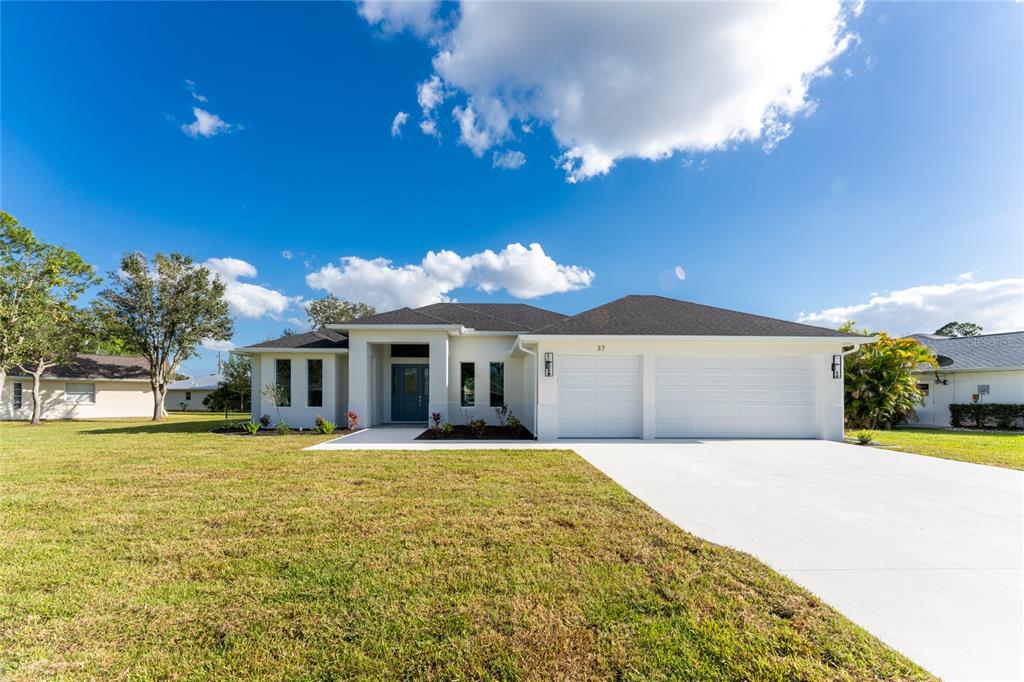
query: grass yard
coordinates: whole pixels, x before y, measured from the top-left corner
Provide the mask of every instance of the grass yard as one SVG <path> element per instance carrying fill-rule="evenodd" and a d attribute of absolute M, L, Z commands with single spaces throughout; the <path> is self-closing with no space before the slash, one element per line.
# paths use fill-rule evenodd
<path fill-rule="evenodd" d="M 197 679 L 247 678 L 278 679 L 549 679 L 822 680 L 930 679 L 926 673 L 806 592 L 747 555 L 707 543 L 671 525 L 578 457 L 567 452 L 301 452 L 315 437 L 246 438 L 205 434 L 219 419 L 199 414 L 173 416 L 167 423 L 107 422 L 0 424 L 0 679 Z"/>
<path fill-rule="evenodd" d="M 887 431 L 871 431 L 874 439 L 884 446 L 894 446 L 903 451 L 946 459 L 1024 470 L 1024 433 L 997 433 L 980 431 L 976 432 L 930 429 L 898 429 Z M 847 432 L 852 437 L 855 432 Z"/>

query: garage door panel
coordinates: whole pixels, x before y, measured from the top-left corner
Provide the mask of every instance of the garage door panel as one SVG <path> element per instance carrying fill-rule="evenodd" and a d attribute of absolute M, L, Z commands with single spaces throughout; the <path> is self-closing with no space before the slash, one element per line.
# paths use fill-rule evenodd
<path fill-rule="evenodd" d="M 642 423 L 640 359 L 636 356 L 619 357 L 615 356 L 572 356 L 559 358 L 558 383 L 559 437 L 639 437 Z"/>
<path fill-rule="evenodd" d="M 656 358 L 655 421 L 656 435 L 663 437 L 814 437 L 816 430 L 816 377 L 813 360 L 808 357 L 763 358 L 689 357 L 689 358 Z"/>

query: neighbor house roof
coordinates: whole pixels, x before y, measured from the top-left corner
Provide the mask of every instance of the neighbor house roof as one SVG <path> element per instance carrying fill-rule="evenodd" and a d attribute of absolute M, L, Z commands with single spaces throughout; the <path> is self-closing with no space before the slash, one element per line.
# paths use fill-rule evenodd
<path fill-rule="evenodd" d="M 168 390 L 215 390 L 224 376 L 218 373 L 203 376 L 188 378 L 173 382 L 167 385 Z"/>
<path fill-rule="evenodd" d="M 939 356 L 945 356 L 940 359 L 940 371 L 1015 368 L 1024 367 L 1024 331 L 959 338 L 941 337 L 930 334 L 913 334 L 908 337 L 917 340 Z M 928 368 L 929 373 L 935 370 Z"/>
<path fill-rule="evenodd" d="M 284 335 L 278 338 L 239 348 L 239 350 L 271 348 L 292 349 L 343 349 L 348 347 L 348 340 L 345 335 L 330 329 Z"/>
<path fill-rule="evenodd" d="M 437 303 L 413 309 L 407 307 L 362 318 L 344 324 L 348 326 L 373 325 L 456 325 L 480 331 L 511 332 L 525 332 L 564 319 L 565 315 L 526 304 L 484 303 Z"/>
<path fill-rule="evenodd" d="M 863 338 L 858 335 L 820 327 L 745 313 L 654 295 L 630 295 L 534 330 L 537 335 L 633 335 L 678 336 L 734 336 L 835 337 Z"/>
<path fill-rule="evenodd" d="M 43 378 L 102 380 L 149 380 L 149 363 L 146 358 L 139 356 L 121 356 L 94 354 L 78 354 L 74 360 L 68 363 L 51 367 L 44 371 Z M 10 376 L 27 376 L 19 370 L 14 370 Z"/>

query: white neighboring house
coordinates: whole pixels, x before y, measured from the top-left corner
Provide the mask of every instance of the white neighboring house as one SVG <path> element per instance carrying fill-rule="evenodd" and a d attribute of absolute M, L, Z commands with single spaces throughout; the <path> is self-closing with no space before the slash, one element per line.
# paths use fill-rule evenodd
<path fill-rule="evenodd" d="M 164 406 L 167 411 L 205 411 L 209 409 L 203 405 L 203 399 L 216 389 L 224 376 L 219 373 L 175 381 L 167 385 L 167 391 L 165 395 Z"/>
<path fill-rule="evenodd" d="M 919 424 L 950 427 L 949 404 L 966 404 L 976 401 L 986 403 L 1024 404 L 1024 332 L 1005 333 L 953 338 L 931 334 L 914 334 L 909 337 L 917 340 L 935 353 L 941 366 L 936 370 L 931 368 L 916 372 L 919 387 L 924 393 L 924 405 L 915 408 Z"/>
<path fill-rule="evenodd" d="M 541 440 L 594 437 L 644 438 L 749 437 L 843 439 L 842 355 L 874 338 L 661 297 L 633 295 L 622 298 L 570 317 L 524 304 L 443 303 L 389 311 L 318 331 L 283 337 L 233 351 L 253 358 L 253 419 L 265 414 L 277 422 L 279 410 L 262 396 L 262 388 L 272 383 L 286 387 L 288 405 L 280 406 L 280 417 L 292 426 L 311 427 L 317 414 L 344 425 L 347 410 L 356 412 L 362 426 L 396 423 L 426 424 L 432 412 L 456 424 L 478 417 L 495 424 L 495 406 L 505 405 Z"/>
<path fill-rule="evenodd" d="M 45 370 L 40 383 L 43 419 L 75 419 L 152 416 L 154 407 L 149 377 L 149 364 L 145 358 L 132 356 L 112 356 L 92 354 L 79 354 L 73 362 Z M 0 393 L 0 420 L 29 420 L 32 413 L 32 378 L 14 370 L 7 377 Z"/>

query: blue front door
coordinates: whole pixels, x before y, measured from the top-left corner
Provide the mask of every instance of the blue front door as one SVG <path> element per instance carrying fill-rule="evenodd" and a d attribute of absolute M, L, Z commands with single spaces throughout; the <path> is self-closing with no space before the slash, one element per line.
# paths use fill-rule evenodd
<path fill-rule="evenodd" d="M 392 407 L 391 420 L 397 422 L 408 421 L 427 422 L 429 369 L 427 365 L 394 364 L 392 368 Z"/>

